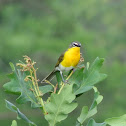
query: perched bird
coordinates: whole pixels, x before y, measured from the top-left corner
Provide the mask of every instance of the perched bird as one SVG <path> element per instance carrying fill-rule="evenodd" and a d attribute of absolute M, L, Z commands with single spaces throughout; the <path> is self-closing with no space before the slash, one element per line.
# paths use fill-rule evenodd
<path fill-rule="evenodd" d="M 60 71 L 60 74 L 62 78 L 63 82 L 65 82 L 65 80 L 64 80 L 62 72 L 65 71 L 69 71 L 75 68 L 78 64 L 80 60 L 81 55 L 80 52 L 81 43 L 74 41 L 76 42 L 72 42 L 67 50 L 62 54 L 61 55 L 58 59 L 58 60 L 53 71 L 41 81 L 41 83 L 45 82 L 47 79 L 48 81 L 52 79 L 55 74 L 56 71 Z"/>

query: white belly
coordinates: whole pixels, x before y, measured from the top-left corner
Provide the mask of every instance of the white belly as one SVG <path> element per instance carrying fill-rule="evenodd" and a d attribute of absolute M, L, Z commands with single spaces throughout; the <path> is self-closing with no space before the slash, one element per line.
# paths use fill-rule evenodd
<path fill-rule="evenodd" d="M 71 70 L 71 69 L 75 67 L 71 66 L 69 67 L 65 67 L 60 64 L 58 65 L 60 66 L 56 67 L 56 70 L 67 71 Z"/>

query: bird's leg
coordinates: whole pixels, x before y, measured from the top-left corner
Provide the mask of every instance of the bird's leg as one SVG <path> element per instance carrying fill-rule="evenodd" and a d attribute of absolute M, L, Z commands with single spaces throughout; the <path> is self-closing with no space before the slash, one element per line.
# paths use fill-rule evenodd
<path fill-rule="evenodd" d="M 73 74 L 76 70 L 74 67 L 72 70 Z"/>
<path fill-rule="evenodd" d="M 69 81 L 68 80 L 64 80 L 63 74 L 61 70 L 59 70 L 63 83 L 65 84 Z"/>
<path fill-rule="evenodd" d="M 61 70 L 59 70 L 60 72 L 61 77 L 63 82 L 65 82 L 64 77 L 63 79 L 63 74 Z"/>

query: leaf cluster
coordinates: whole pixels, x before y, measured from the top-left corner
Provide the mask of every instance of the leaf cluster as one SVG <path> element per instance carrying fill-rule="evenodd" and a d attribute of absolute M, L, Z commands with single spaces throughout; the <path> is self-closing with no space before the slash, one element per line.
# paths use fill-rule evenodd
<path fill-rule="evenodd" d="M 14 65 L 11 62 L 10 65 L 12 69 L 12 73 L 7 76 L 10 78 L 10 82 L 8 82 L 3 86 L 6 91 L 15 94 L 19 95 L 20 96 L 16 99 L 17 103 L 21 104 L 25 103 L 29 101 L 31 102 L 31 107 L 34 108 L 41 108 L 44 115 L 50 126 L 54 126 L 58 123 L 67 118 L 69 113 L 71 113 L 78 105 L 78 103 L 75 103 L 75 99 L 85 92 L 90 90 L 93 89 L 94 91 L 94 99 L 91 106 L 90 107 L 86 106 L 83 107 L 79 117 L 77 119 L 75 125 L 78 126 L 82 126 L 85 122 L 85 120 L 89 119 L 89 121 L 87 125 L 85 126 L 106 126 L 106 124 L 113 126 L 113 120 L 120 122 L 120 120 L 125 120 L 125 116 L 120 117 L 116 119 L 116 118 L 112 119 L 108 119 L 103 123 L 97 123 L 92 119 L 90 119 L 91 117 L 97 113 L 97 108 L 98 104 L 102 101 L 103 97 L 98 91 L 96 87 L 94 87 L 95 84 L 103 80 L 108 76 L 99 72 L 101 67 L 103 64 L 104 60 L 103 58 L 99 58 L 97 57 L 94 62 L 90 66 L 88 62 L 85 67 L 80 67 L 85 65 L 81 64 L 78 68 L 76 68 L 75 72 L 71 72 L 66 79 L 69 82 L 65 84 L 65 83 L 62 82 L 59 72 L 56 73 L 57 81 L 56 85 L 51 83 L 52 82 L 47 81 L 46 80 L 47 84 L 43 86 L 39 86 L 39 80 L 37 79 L 37 75 L 36 73 L 37 69 L 35 69 L 35 62 L 31 60 L 28 56 L 24 56 L 25 63 L 22 62 L 17 64 L 21 69 L 16 69 Z M 35 126 L 36 124 L 31 121 L 22 113 L 20 111 L 17 107 L 8 101 L 6 99 L 6 105 L 8 109 L 17 113 L 18 117 L 19 117 L 29 124 Z M 43 101 L 43 96 L 47 94 L 48 93 L 49 94 L 47 99 Z M 12 125 L 17 125 L 15 121 L 14 122 L 13 120 Z"/>

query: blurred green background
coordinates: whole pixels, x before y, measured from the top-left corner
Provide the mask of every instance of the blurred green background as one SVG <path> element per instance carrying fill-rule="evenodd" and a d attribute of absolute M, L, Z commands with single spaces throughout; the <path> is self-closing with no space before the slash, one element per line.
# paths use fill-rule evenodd
<path fill-rule="evenodd" d="M 107 118 L 115 116 L 120 116 L 126 113 L 126 46 L 126 0 L 63 0 L 61 1 L 57 0 L 53 1 L 49 0 L 0 0 L 0 125 L 6 126 L 10 126 L 13 119 L 16 119 L 16 114 L 6 109 L 4 99 L 6 99 L 12 102 L 18 106 L 21 110 L 24 113 L 33 121 L 39 126 L 44 126 L 48 125 L 46 121 L 41 114 L 40 110 L 32 110 L 29 103 L 24 105 L 18 105 L 15 101 L 16 96 L 10 94 L 6 94 L 1 86 L 5 83 L 9 81 L 6 75 L 7 73 L 11 72 L 9 62 L 17 63 L 19 60 L 23 60 L 22 56 L 26 55 L 30 56 L 33 60 L 37 62 L 38 72 L 38 78 L 41 79 L 45 76 L 53 69 L 58 58 L 61 53 L 66 50 L 69 45 L 72 41 L 80 41 L 82 44 L 82 52 L 85 59 L 85 65 L 88 60 L 91 64 L 97 56 L 105 58 L 105 62 L 101 70 L 101 72 L 108 74 L 108 78 L 102 82 L 97 86 L 99 90 L 104 97 L 102 102 L 98 108 L 98 113 L 93 118 L 98 122 L 103 122 Z M 92 101 L 93 97 L 93 91 L 89 91 L 76 100 L 80 101 L 79 102 L 79 108 L 74 111 L 67 119 L 67 121 L 63 121 L 59 126 L 71 126 L 75 124 L 75 120 L 78 116 L 83 105 L 90 105 Z M 18 126 L 27 126 L 27 124 L 21 121 L 18 121 Z"/>

